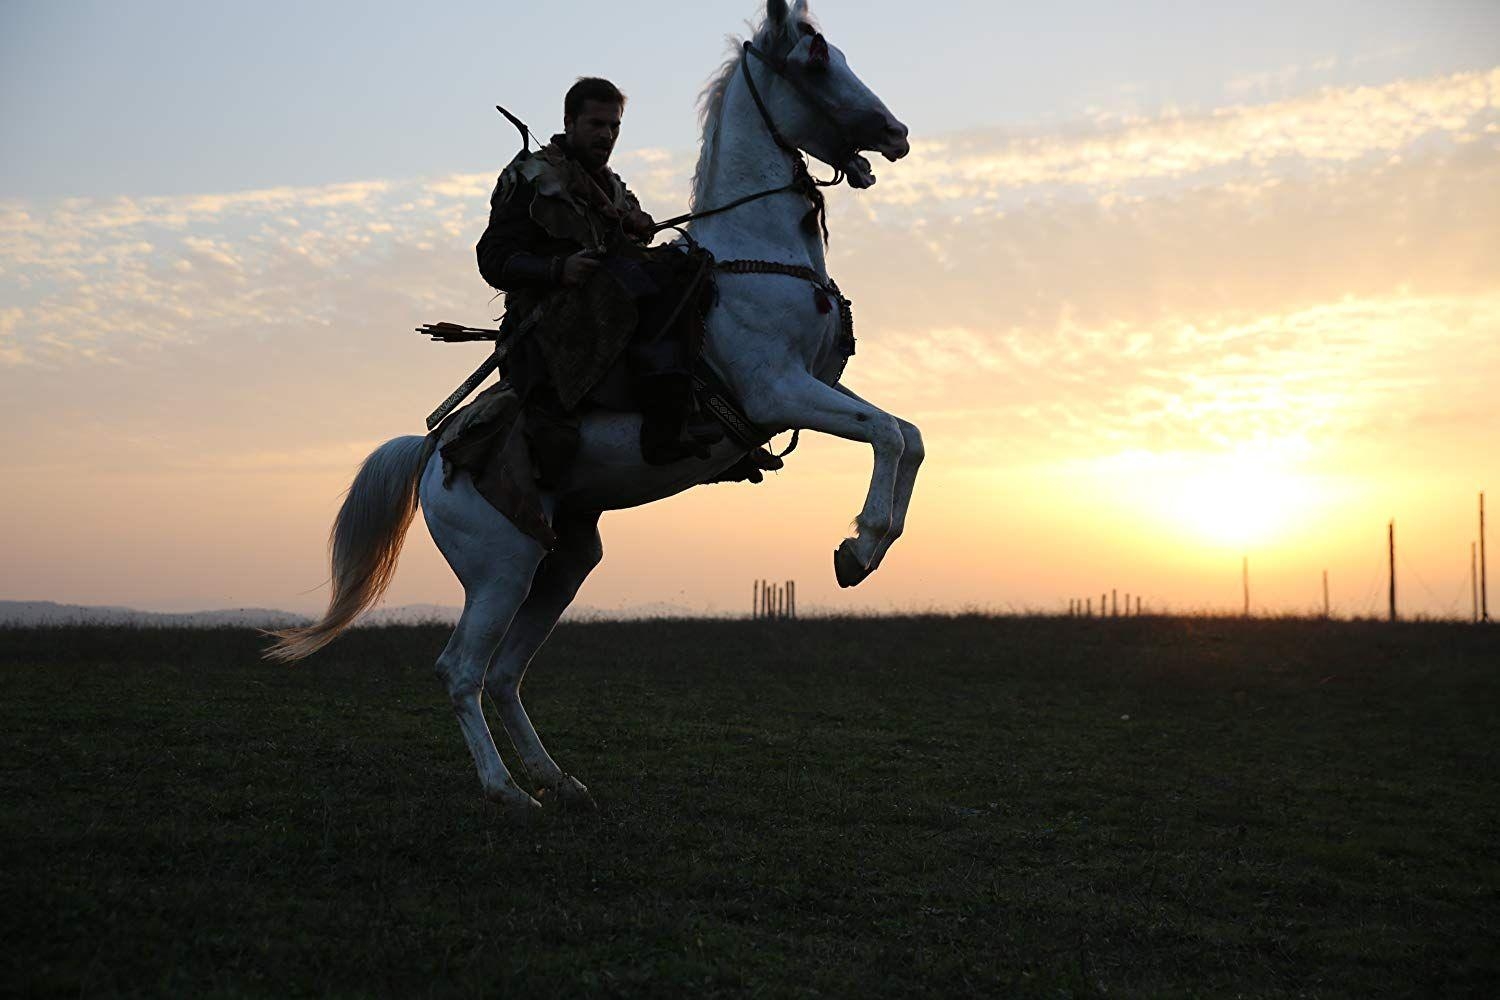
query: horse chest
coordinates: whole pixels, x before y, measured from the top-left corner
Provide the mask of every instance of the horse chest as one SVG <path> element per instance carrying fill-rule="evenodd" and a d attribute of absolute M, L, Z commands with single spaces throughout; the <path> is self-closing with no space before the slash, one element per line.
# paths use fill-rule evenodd
<path fill-rule="evenodd" d="M 719 278 L 719 304 L 708 316 L 708 334 L 715 353 L 731 364 L 742 358 L 763 366 L 775 358 L 797 362 L 809 371 L 834 348 L 839 338 L 841 319 L 837 301 L 824 290 L 797 278 L 761 275 L 724 275 Z"/>

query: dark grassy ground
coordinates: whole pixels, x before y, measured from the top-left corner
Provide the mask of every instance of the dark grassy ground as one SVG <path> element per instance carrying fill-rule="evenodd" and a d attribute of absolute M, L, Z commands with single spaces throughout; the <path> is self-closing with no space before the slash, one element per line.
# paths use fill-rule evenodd
<path fill-rule="evenodd" d="M 532 715 L 555 757 L 592 787 L 601 809 L 512 827 L 486 802 L 430 665 L 447 636 L 436 627 L 358 631 L 296 669 L 261 664 L 249 631 L 0 630 L 0 993 L 203 995 L 911 995 L 1493 995 L 1500 981 L 1499 628 L 1287 621 L 917 618 L 786 623 L 664 622 L 564 626 L 535 664 L 525 692 Z"/>

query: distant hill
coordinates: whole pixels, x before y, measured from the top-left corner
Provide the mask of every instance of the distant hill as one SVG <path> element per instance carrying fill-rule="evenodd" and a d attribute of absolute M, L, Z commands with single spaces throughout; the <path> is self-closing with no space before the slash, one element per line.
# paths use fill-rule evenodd
<path fill-rule="evenodd" d="M 207 628 L 228 626 L 274 628 L 305 624 L 312 620 L 307 616 L 273 609 L 257 608 L 226 609 L 180 613 L 147 612 L 120 606 L 90 606 L 63 604 L 47 601 L 0 601 L 0 625 L 23 626 L 115 625 L 150 627 L 198 627 Z"/>
<path fill-rule="evenodd" d="M 86 606 L 43 601 L 0 601 L 0 626 L 47 627 L 90 625 L 191 628 L 237 627 L 276 628 L 309 624 L 313 619 L 309 616 L 275 609 L 243 608 L 174 613 L 151 612 L 120 606 Z M 604 609 L 585 605 L 570 608 L 564 619 L 578 621 L 629 620 L 659 618 L 713 617 L 699 610 L 680 605 L 657 602 L 619 609 Z M 375 609 L 357 622 L 362 626 L 430 624 L 454 624 L 462 609 L 438 604 L 413 604 Z"/>

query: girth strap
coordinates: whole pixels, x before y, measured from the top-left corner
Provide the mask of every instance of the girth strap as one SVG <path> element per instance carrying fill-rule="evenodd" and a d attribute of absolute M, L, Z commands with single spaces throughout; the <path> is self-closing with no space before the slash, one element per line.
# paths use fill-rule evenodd
<path fill-rule="evenodd" d="M 692 376 L 695 390 L 703 407 L 721 423 L 731 438 L 744 448 L 751 449 L 761 446 L 770 440 L 773 435 L 754 422 L 744 413 L 731 389 L 701 356 L 693 365 Z"/>

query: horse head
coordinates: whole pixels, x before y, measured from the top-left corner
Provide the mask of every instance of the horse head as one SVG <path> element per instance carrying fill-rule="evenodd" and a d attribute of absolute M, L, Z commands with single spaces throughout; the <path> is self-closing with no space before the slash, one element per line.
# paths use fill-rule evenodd
<path fill-rule="evenodd" d="M 764 96 L 767 112 L 786 141 L 835 169 L 845 171 L 852 187 L 868 188 L 876 178 L 863 152 L 877 152 L 894 162 L 909 153 L 908 129 L 852 70 L 843 52 L 827 40 L 812 21 L 805 0 L 798 0 L 789 8 L 785 0 L 768 0 L 766 21 L 747 48 L 746 59 L 754 55 L 772 70 L 776 79 Z"/>

